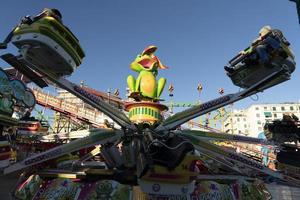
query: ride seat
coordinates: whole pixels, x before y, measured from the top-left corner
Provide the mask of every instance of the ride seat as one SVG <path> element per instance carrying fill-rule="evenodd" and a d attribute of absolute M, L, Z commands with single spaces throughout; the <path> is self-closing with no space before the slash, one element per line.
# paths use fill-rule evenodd
<path fill-rule="evenodd" d="M 248 88 L 265 78 L 276 71 L 280 71 L 284 69 L 284 73 L 283 73 L 272 81 L 271 81 L 269 85 L 266 85 L 264 89 L 268 88 L 287 80 L 290 78 L 290 74 L 295 70 L 295 65 L 294 56 L 292 52 L 286 44 L 277 40 L 272 34 L 268 34 L 263 40 L 257 42 L 257 44 L 252 44 L 252 46 L 243 51 L 247 53 L 240 53 L 229 61 L 229 65 L 224 68 L 229 69 L 227 74 L 231 79 L 234 85 L 238 86 L 242 88 Z M 258 52 L 257 46 L 262 45 L 268 57 L 268 61 L 262 61 Z"/>
<path fill-rule="evenodd" d="M 82 60 L 85 55 L 80 45 L 78 39 L 74 35 L 67 27 L 62 24 L 61 20 L 58 20 L 57 17 L 47 14 L 36 16 L 32 21 L 22 23 L 15 28 L 13 32 L 12 42 L 16 47 L 20 49 L 22 54 L 22 49 L 27 48 L 25 57 L 27 61 L 39 66 L 51 69 L 55 74 L 69 75 L 81 64 Z"/>
<path fill-rule="evenodd" d="M 187 153 L 193 151 L 194 149 L 193 145 L 190 143 L 183 143 L 184 141 L 185 140 L 179 137 L 172 137 L 174 138 L 169 138 L 165 143 L 166 146 L 155 146 L 154 145 L 150 148 L 152 156 L 152 158 L 155 164 L 158 164 L 166 167 L 170 169 L 174 169 L 183 159 Z M 183 145 L 178 146 L 180 143 Z M 179 148 L 174 148 L 174 147 L 179 146 L 177 147 Z M 167 146 L 170 147 L 170 148 L 165 147 Z M 170 149 L 173 148 L 175 149 Z"/>

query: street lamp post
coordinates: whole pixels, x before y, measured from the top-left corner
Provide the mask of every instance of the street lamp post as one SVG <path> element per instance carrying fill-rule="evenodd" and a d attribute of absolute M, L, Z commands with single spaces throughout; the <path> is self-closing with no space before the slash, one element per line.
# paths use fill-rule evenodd
<path fill-rule="evenodd" d="M 108 98 L 108 102 L 110 105 L 110 98 L 111 90 L 110 87 L 107 91 Z"/>
<path fill-rule="evenodd" d="M 170 113 L 173 114 L 173 94 L 174 88 L 173 84 L 170 84 L 168 88 L 170 100 Z"/>
<path fill-rule="evenodd" d="M 221 123 L 221 130 L 223 133 L 224 129 L 224 109 L 226 108 L 222 107 L 218 110 L 220 111 Z M 222 97 L 224 93 L 224 89 L 223 88 L 219 88 L 218 92 Z"/>
<path fill-rule="evenodd" d="M 200 83 L 198 83 L 197 88 L 197 89 L 199 96 L 199 106 L 201 103 L 201 95 L 203 88 L 202 84 Z M 201 124 L 201 115 L 199 118 L 199 124 Z"/>

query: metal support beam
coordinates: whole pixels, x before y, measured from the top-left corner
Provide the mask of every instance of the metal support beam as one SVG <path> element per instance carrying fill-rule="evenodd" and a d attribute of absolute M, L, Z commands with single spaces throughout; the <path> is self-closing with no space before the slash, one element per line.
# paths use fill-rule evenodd
<path fill-rule="evenodd" d="M 86 103 L 94 107 L 108 116 L 123 128 L 132 130 L 136 131 L 136 127 L 131 122 L 125 114 L 121 111 L 113 107 L 96 96 L 86 91 L 79 86 L 49 71 L 39 66 L 34 65 L 28 61 L 21 55 L 17 57 L 11 54 L 6 54 L 1 56 L 5 61 L 9 58 L 12 64 L 17 63 L 21 64 L 24 69 L 33 70 L 37 72 L 43 76 L 48 80 L 61 88 L 66 90 L 82 100 Z M 11 66 L 15 67 L 14 65 Z"/>
<path fill-rule="evenodd" d="M 283 73 L 284 73 L 284 70 L 282 70 L 274 72 L 264 79 L 257 83 L 251 87 L 240 92 L 233 94 L 229 94 L 221 97 L 193 107 L 178 113 L 168 118 L 164 121 L 156 128 L 155 129 L 156 132 L 161 133 L 175 128 L 194 118 L 198 117 L 212 111 L 230 104 L 245 98 L 254 94 L 258 92 L 261 92 L 268 87 L 268 84 L 275 78 L 279 76 Z"/>

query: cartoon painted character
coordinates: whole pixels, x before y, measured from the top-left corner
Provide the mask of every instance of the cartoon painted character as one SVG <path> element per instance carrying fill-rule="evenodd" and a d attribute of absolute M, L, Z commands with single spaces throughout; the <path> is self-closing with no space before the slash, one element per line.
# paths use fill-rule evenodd
<path fill-rule="evenodd" d="M 100 182 L 96 190 L 97 195 L 97 199 L 102 200 L 102 199 L 104 200 L 108 200 L 112 199 L 112 196 L 111 196 L 114 189 L 112 185 L 109 181 L 103 180 L 105 181 Z"/>
<path fill-rule="evenodd" d="M 0 113 L 9 116 L 11 116 L 14 110 L 14 104 L 15 104 L 13 100 L 14 91 L 10 83 L 11 83 L 10 80 L 4 70 L 0 69 Z"/>
<path fill-rule="evenodd" d="M 11 116 L 14 110 L 13 107 L 14 107 L 14 103 L 12 99 L 12 96 L 6 93 L 7 94 L 2 94 L 2 95 L 0 99 L 0 113 L 3 114 L 10 116 Z"/>
<path fill-rule="evenodd" d="M 166 69 L 167 67 L 163 65 L 160 61 L 154 54 L 157 48 L 156 46 L 148 46 L 142 53 L 138 55 L 134 61 L 130 64 L 131 69 L 139 73 L 139 74 L 136 80 L 132 75 L 128 75 L 127 82 L 128 86 L 131 92 L 131 96 L 136 100 L 141 100 L 148 99 L 155 101 L 159 100 L 159 98 L 163 90 L 166 83 L 166 78 L 161 78 L 156 82 L 156 77 L 158 73 L 158 69 Z"/>

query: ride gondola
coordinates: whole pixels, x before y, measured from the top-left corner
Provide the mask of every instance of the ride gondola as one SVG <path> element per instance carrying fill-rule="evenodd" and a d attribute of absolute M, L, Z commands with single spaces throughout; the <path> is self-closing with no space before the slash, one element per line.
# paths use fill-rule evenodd
<path fill-rule="evenodd" d="M 55 9 L 45 9 L 39 14 L 32 18 L 28 16 L 24 17 L 19 25 L 15 27 L 2 44 L 2 48 L 6 46 L 7 43 L 12 42 L 19 50 L 22 56 L 29 62 L 39 67 L 48 69 L 56 74 L 64 76 L 72 74 L 75 69 L 80 65 L 85 55 L 76 37 L 62 22 L 62 17 L 59 11 Z"/>
<path fill-rule="evenodd" d="M 229 64 L 225 68 L 227 74 L 231 79 L 234 85 L 238 86 L 242 88 L 248 88 L 271 74 L 275 72 L 281 71 L 282 73 L 273 80 L 267 85 L 263 88 L 265 89 L 273 86 L 290 79 L 290 75 L 295 69 L 296 62 L 295 62 L 293 53 L 289 47 L 289 43 L 284 37 L 280 31 L 276 29 L 272 30 L 267 26 L 262 28 L 260 32 L 260 37 L 253 42 L 251 46 L 247 48 L 229 61 Z"/>
<path fill-rule="evenodd" d="M 267 139 L 270 141 L 274 141 L 278 143 L 282 144 L 286 142 L 295 142 L 299 141 L 300 137 L 300 125 L 298 117 L 293 114 L 292 115 L 283 113 L 283 119 L 281 120 L 275 120 L 271 122 L 267 122 L 264 127 L 264 131 Z"/>

